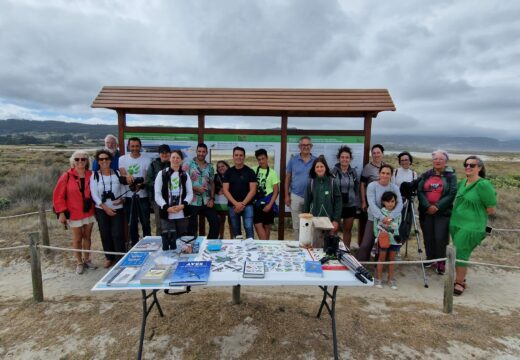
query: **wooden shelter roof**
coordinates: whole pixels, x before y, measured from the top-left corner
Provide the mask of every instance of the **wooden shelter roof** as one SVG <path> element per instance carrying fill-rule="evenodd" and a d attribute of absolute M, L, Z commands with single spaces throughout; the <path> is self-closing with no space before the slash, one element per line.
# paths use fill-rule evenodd
<path fill-rule="evenodd" d="M 301 117 L 362 117 L 366 115 L 374 117 L 381 111 L 396 111 L 395 106 L 387 89 L 278 89 L 210 88 L 145 87 L 104 86 L 92 104 L 92 108 L 106 108 L 132 114 L 183 115 L 238 115 L 261 116 L 279 116 L 283 115 Z"/>

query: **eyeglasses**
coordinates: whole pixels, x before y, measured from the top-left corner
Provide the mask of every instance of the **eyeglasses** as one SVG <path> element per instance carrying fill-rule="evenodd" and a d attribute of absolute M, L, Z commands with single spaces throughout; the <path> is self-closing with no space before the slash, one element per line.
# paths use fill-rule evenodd
<path fill-rule="evenodd" d="M 79 161 L 86 162 L 87 159 L 85 158 L 74 158 L 75 162 L 81 162 Z"/>
<path fill-rule="evenodd" d="M 312 147 L 312 144 L 301 144 L 298 146 L 303 147 Z"/>
<path fill-rule="evenodd" d="M 98 160 L 98 162 L 103 161 L 107 161 L 111 159 L 108 157 L 99 157 Z"/>
<path fill-rule="evenodd" d="M 472 169 L 476 167 L 478 165 L 474 163 L 469 164 L 471 163 L 467 163 L 463 165 L 465 169 L 466 168 L 468 167 Z"/>

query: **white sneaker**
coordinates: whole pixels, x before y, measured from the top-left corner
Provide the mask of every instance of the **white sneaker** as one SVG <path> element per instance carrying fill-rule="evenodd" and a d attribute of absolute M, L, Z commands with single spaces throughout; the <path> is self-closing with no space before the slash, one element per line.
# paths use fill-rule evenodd
<path fill-rule="evenodd" d="M 382 281 L 381 279 L 374 279 L 374 286 L 377 288 L 381 289 L 383 288 Z"/>
<path fill-rule="evenodd" d="M 77 264 L 75 272 L 79 275 L 83 274 L 84 270 L 84 266 L 81 262 L 81 264 Z"/>
<path fill-rule="evenodd" d="M 389 281 L 389 285 L 392 290 L 397 290 L 398 288 L 396 282 L 396 280 L 394 279 L 390 280 Z"/>

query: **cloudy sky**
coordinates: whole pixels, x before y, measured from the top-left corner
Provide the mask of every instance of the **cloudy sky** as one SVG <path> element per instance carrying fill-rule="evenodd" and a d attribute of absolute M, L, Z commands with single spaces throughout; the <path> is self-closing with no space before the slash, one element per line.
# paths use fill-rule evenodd
<path fill-rule="evenodd" d="M 520 138 L 520 2 L 512 0 L 401 1 L 253 0 L 118 1 L 2 0 L 0 6 L 0 118 L 50 119 L 116 124 L 115 111 L 89 108 L 103 85 L 215 87 L 348 88 L 388 88 L 397 108 L 396 112 L 381 113 L 374 122 L 374 134 L 442 134 L 462 136 L 490 136 L 502 139 Z M 166 119 L 138 117 L 130 120 L 167 124 Z M 229 118 L 219 118 L 220 126 L 237 126 Z M 194 124 L 191 119 L 176 119 L 175 124 Z M 323 125 L 331 129 L 337 125 L 332 121 Z M 255 127 L 251 120 L 242 127 Z M 309 121 L 302 121 L 302 127 L 311 126 Z M 280 120 L 272 119 L 272 125 L 277 126 Z"/>

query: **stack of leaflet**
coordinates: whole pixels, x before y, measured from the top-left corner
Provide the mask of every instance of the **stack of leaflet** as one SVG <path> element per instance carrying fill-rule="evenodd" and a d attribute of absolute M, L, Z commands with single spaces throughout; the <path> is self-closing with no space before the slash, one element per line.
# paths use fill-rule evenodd
<path fill-rule="evenodd" d="M 265 265 L 263 261 L 245 261 L 244 264 L 243 274 L 243 278 L 264 278 L 265 276 Z"/>
<path fill-rule="evenodd" d="M 135 276 L 141 269 L 141 266 L 144 264 L 148 257 L 149 253 L 147 252 L 132 251 L 126 254 L 118 268 L 114 270 L 107 282 L 107 286 L 126 286 Z"/>
<path fill-rule="evenodd" d="M 138 242 L 131 250 L 132 251 L 156 251 L 161 249 L 162 247 L 162 241 L 160 237 L 156 237 L 148 236 Z"/>

